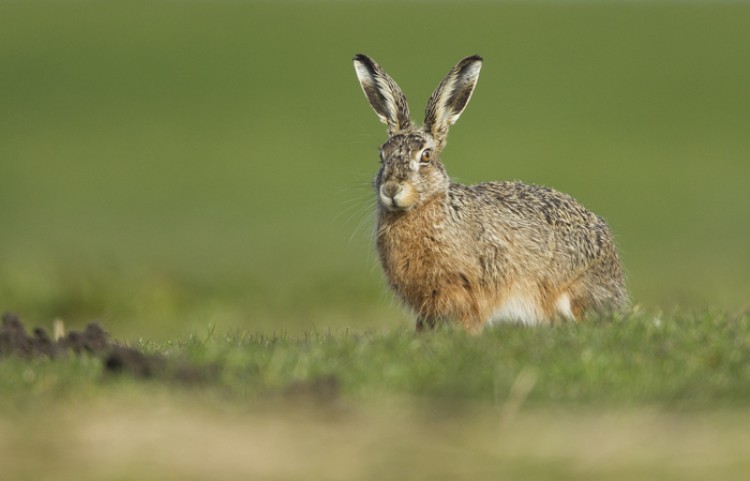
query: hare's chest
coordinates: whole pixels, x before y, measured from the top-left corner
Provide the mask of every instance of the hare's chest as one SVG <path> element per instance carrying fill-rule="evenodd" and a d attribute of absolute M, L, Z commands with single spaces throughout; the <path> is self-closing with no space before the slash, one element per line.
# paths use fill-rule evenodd
<path fill-rule="evenodd" d="M 450 254 L 443 240 L 431 233 L 426 233 L 422 239 L 400 232 L 392 231 L 379 237 L 377 245 L 380 259 L 387 276 L 395 283 L 408 285 L 417 284 L 438 275 L 440 271 L 445 269 L 450 261 Z"/>
<path fill-rule="evenodd" d="M 462 262 L 442 220 L 438 218 L 413 218 L 406 222 L 395 222 L 379 225 L 377 240 L 377 249 L 383 269 L 391 285 L 405 297 L 421 297 L 431 295 L 439 285 L 444 284 L 449 273 L 458 271 Z"/>

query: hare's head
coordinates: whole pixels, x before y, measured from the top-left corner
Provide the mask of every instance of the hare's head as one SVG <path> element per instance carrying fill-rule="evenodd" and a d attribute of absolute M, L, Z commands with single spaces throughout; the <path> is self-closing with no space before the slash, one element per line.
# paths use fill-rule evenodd
<path fill-rule="evenodd" d="M 467 57 L 458 63 L 441 82 L 431 96 L 426 107 L 424 124 L 421 128 L 412 124 L 406 97 L 393 79 L 372 59 L 359 53 L 354 59 L 354 66 L 361 86 L 369 102 L 382 122 L 387 123 L 389 138 L 380 149 L 381 166 L 374 182 L 382 206 L 391 211 L 405 211 L 417 206 L 437 194 L 448 191 L 449 179 L 439 159 L 439 155 L 445 145 L 449 126 L 456 122 L 466 106 L 477 82 L 483 60 L 478 56 Z"/>

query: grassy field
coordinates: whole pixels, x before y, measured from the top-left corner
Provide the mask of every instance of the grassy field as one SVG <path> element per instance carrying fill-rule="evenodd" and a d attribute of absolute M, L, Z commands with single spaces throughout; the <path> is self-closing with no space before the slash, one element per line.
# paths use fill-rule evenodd
<path fill-rule="evenodd" d="M 296 337 L 268 337 L 242 333 L 223 335 L 209 332 L 178 342 L 140 344 L 141 350 L 166 360 L 145 379 L 113 374 L 91 356 L 25 361 L 16 357 L 0 361 L 0 391 L 3 401 L 0 446 L 3 474 L 10 479 L 376 479 L 405 476 L 411 479 L 550 479 L 744 479 L 750 464 L 749 402 L 750 396 L 750 317 L 707 315 L 658 318 L 648 315 L 539 329 L 507 326 L 476 337 L 447 329 L 422 337 L 406 331 L 317 333 Z"/>
<path fill-rule="evenodd" d="M 0 310 L 17 312 L 27 325 L 47 328 L 61 318 L 70 329 L 96 319 L 120 342 L 166 358 L 166 368 L 149 380 L 106 375 L 99 358 L 0 359 L 0 478 L 17 479 L 457 479 L 742 479 L 748 470 L 750 295 L 750 196 L 746 186 L 750 171 L 750 6 L 731 2 L 590 2 L 409 3 L 367 2 L 83 2 L 0 2 Z M 486 59 L 473 101 L 452 131 L 443 158 L 450 175 L 465 182 L 517 178 L 568 192 L 608 220 L 616 234 L 638 312 L 627 318 L 536 330 L 507 326 L 474 338 L 451 330 L 420 338 L 411 335 L 411 321 L 383 286 L 371 243 L 373 200 L 370 185 L 385 132 L 361 94 L 350 61 L 357 51 L 372 55 L 396 78 L 418 113 L 442 76 L 460 58 L 477 52 Z M 179 374 L 184 367 L 197 375 L 188 382 Z"/>

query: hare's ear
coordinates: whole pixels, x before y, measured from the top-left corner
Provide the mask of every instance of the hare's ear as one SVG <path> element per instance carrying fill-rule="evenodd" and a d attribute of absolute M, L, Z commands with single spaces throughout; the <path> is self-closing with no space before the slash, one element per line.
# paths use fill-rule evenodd
<path fill-rule="evenodd" d="M 445 144 L 448 127 L 456 122 L 467 105 L 476 85 L 482 64 L 482 58 L 476 55 L 462 60 L 451 70 L 434 91 L 428 102 L 425 113 L 424 129 L 433 136 L 439 149 L 443 148 Z"/>
<path fill-rule="evenodd" d="M 382 122 L 387 124 L 390 136 L 411 126 L 409 110 L 405 95 L 396 83 L 375 61 L 363 54 L 357 54 L 353 61 L 356 73 L 362 88 L 369 102 Z"/>

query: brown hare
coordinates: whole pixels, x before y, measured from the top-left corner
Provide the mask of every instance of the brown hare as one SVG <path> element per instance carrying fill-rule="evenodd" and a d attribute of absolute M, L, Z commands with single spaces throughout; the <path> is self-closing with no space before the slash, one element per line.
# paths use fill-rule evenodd
<path fill-rule="evenodd" d="M 449 126 L 456 122 L 471 98 L 482 66 L 482 57 L 472 56 L 461 60 L 440 83 L 429 99 L 422 128 L 412 123 L 406 98 L 396 82 L 371 58 L 359 53 L 353 60 L 356 73 L 366 97 L 381 121 L 387 124 L 389 137 L 380 149 L 381 166 L 373 182 L 378 198 L 376 241 L 378 255 L 388 282 L 397 295 L 417 316 L 417 331 L 433 327 L 442 322 L 453 322 L 474 333 L 492 323 L 508 321 L 532 325 L 551 323 L 559 319 L 579 319 L 589 312 L 607 313 L 623 310 L 629 303 L 624 277 L 611 231 L 605 220 L 589 211 L 571 197 L 551 189 L 517 182 L 488 182 L 470 186 L 450 181 L 439 156 L 445 145 Z"/>

